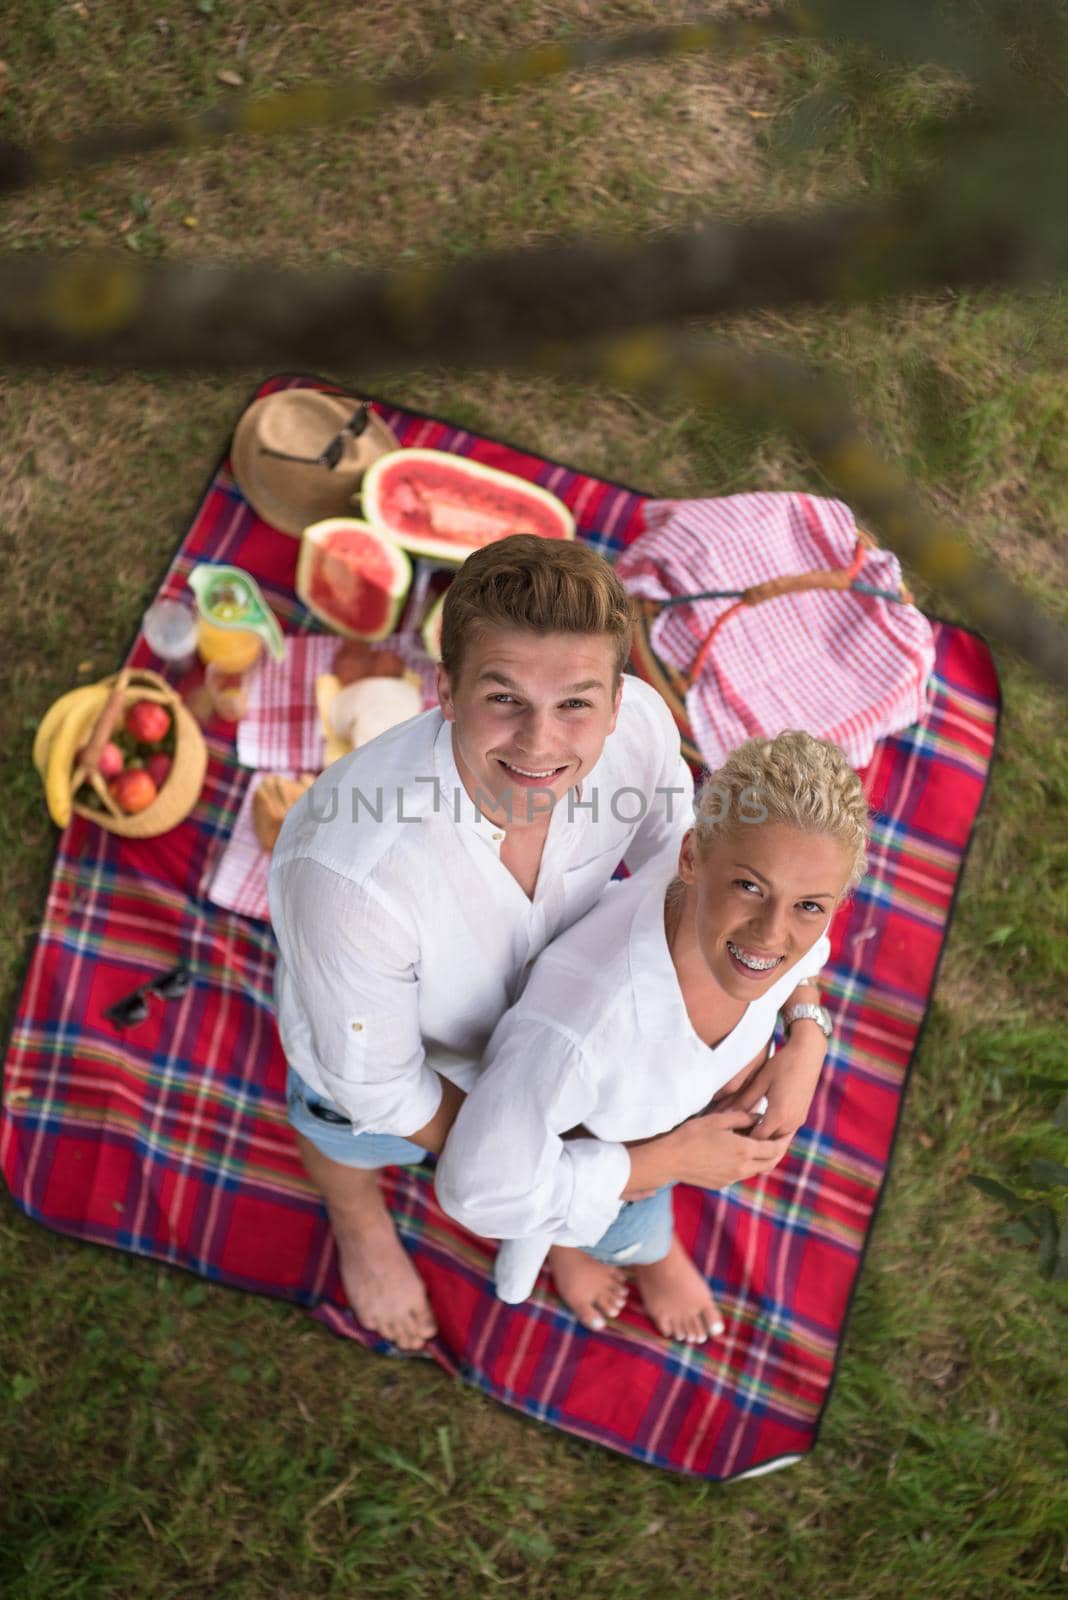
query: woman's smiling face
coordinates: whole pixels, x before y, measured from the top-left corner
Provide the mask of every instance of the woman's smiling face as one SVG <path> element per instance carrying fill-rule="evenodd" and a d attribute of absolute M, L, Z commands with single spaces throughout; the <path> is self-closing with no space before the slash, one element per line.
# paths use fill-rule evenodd
<path fill-rule="evenodd" d="M 520 629 L 486 628 L 469 643 L 456 684 L 440 666 L 437 683 L 443 715 L 453 723 L 454 754 L 467 792 L 488 812 L 490 796 L 507 825 L 521 826 L 542 816 L 595 765 L 616 722 L 622 688 L 616 683 L 614 642 L 603 634 L 538 634 Z"/>
<path fill-rule="evenodd" d="M 762 822 L 717 835 L 698 855 L 692 830 L 686 835 L 680 852 L 679 875 L 687 886 L 697 940 L 705 963 L 721 988 L 734 999 L 749 1001 L 765 993 L 781 973 L 800 961 L 824 932 L 833 911 L 846 889 L 852 860 L 844 844 L 830 835 L 806 832 L 782 823 Z"/>

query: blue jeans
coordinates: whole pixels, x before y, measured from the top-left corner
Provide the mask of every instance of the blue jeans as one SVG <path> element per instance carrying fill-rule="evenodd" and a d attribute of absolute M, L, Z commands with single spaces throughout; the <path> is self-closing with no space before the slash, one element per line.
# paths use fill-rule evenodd
<path fill-rule="evenodd" d="M 672 1186 L 668 1185 L 646 1199 L 624 1202 L 615 1220 L 593 1247 L 586 1247 L 586 1253 L 598 1260 L 622 1266 L 648 1264 L 661 1260 L 668 1254 L 673 1234 Z"/>
<path fill-rule="evenodd" d="M 614 1221 L 594 1245 L 583 1247 L 585 1253 L 597 1260 L 622 1267 L 649 1264 L 663 1259 L 668 1253 L 673 1233 L 672 1191 L 669 1185 L 646 1199 L 623 1203 Z M 542 1232 L 502 1242 L 495 1259 L 494 1274 L 498 1297 L 507 1303 L 518 1305 L 529 1297 L 554 1241 L 552 1233 Z"/>
<path fill-rule="evenodd" d="M 325 1157 L 340 1164 L 363 1169 L 377 1169 L 393 1165 L 412 1165 L 423 1161 L 428 1153 L 424 1148 L 400 1136 L 367 1132 L 355 1133 L 350 1119 L 336 1103 L 318 1094 L 290 1067 L 287 1074 L 286 1094 L 289 1122 Z"/>

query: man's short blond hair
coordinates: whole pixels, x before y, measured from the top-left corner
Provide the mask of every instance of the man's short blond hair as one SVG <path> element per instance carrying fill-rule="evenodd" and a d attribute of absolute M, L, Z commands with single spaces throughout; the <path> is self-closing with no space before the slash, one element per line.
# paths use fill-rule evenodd
<path fill-rule="evenodd" d="M 695 845 L 698 858 L 712 841 L 725 835 L 744 836 L 746 826 L 762 821 L 781 822 L 802 832 L 832 836 L 844 846 L 851 863 L 847 889 L 855 888 L 866 872 L 870 816 L 861 781 L 838 746 L 802 731 L 786 731 L 773 738 L 752 738 L 736 748 L 719 768 L 709 774 L 696 804 Z"/>
<path fill-rule="evenodd" d="M 585 543 L 516 535 L 494 542 L 468 556 L 445 594 L 441 639 L 442 662 L 453 684 L 457 681 L 466 649 L 482 629 L 511 628 L 538 634 L 567 633 L 603 635 L 612 643 L 616 684 L 626 665 L 631 651 L 633 620 L 631 600 L 609 562 Z"/>

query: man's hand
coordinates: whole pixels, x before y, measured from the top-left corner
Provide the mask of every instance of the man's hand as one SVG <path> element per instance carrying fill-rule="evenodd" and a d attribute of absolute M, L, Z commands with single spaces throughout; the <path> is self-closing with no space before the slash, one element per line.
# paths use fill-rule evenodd
<path fill-rule="evenodd" d="M 730 1109 L 751 1110 L 766 1096 L 768 1106 L 751 1131 L 756 1141 L 791 1139 L 804 1123 L 816 1088 L 826 1051 L 826 1042 L 815 1023 L 795 1023 L 783 1047 L 756 1069 L 748 1067 L 725 1085 L 713 1102 L 717 1110 Z"/>
<path fill-rule="evenodd" d="M 709 1189 L 721 1189 L 732 1183 L 771 1170 L 786 1153 L 790 1140 L 755 1139 L 749 1135 L 754 1120 L 748 1112 L 737 1110 L 706 1112 L 658 1138 L 628 1147 L 631 1160 L 631 1180 L 621 1197 L 627 1201 L 641 1197 L 667 1182 L 682 1182 Z"/>

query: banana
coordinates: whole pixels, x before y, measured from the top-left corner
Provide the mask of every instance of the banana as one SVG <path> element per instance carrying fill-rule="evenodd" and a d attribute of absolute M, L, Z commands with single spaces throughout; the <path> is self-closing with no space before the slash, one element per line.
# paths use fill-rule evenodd
<path fill-rule="evenodd" d="M 65 694 L 52 704 L 41 721 L 35 734 L 32 757 L 35 768 L 43 780 L 47 767 L 49 747 L 58 728 L 80 703 L 96 693 L 98 685 L 92 684 L 78 687 Z"/>
<path fill-rule="evenodd" d="M 55 731 L 46 751 L 44 781 L 47 806 L 53 820 L 61 829 L 69 823 L 72 812 L 72 782 L 74 759 L 79 748 L 86 743 L 109 695 L 110 687 L 107 683 L 88 686 L 75 705 L 70 706 Z"/>

